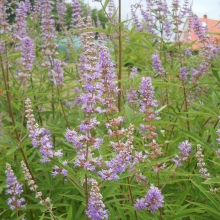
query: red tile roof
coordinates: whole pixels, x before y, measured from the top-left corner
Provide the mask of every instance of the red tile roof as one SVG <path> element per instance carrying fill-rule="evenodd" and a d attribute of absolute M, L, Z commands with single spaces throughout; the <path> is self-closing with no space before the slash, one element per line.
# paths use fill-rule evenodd
<path fill-rule="evenodd" d="M 220 30 L 218 27 L 218 23 L 219 21 L 207 18 L 207 17 L 205 14 L 204 17 L 199 19 L 204 27 L 205 28 L 207 28 L 207 32 L 215 32 L 220 34 Z M 183 40 L 185 38 L 186 41 L 190 43 L 190 42 L 197 41 L 198 39 L 198 38 L 195 34 L 193 29 L 192 27 L 189 31 L 183 30 L 182 36 L 181 36 Z M 212 34 L 207 33 L 209 37 L 208 40 L 210 41 L 214 41 L 214 44 L 216 44 L 220 45 L 220 35 Z M 192 49 L 197 50 L 202 46 L 201 43 L 197 42 L 196 42 L 192 45 Z M 190 22 L 188 21 L 187 21 L 185 22 Z M 188 17 L 187 19 L 189 19 Z"/>

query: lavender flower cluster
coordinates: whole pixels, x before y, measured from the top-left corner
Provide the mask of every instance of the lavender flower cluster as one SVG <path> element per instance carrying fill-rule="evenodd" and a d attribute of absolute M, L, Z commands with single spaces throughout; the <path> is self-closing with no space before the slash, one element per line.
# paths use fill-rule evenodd
<path fill-rule="evenodd" d="M 16 14 L 15 21 L 16 21 L 13 28 L 13 33 L 16 39 L 22 40 L 25 36 L 27 36 L 26 30 L 27 28 L 27 19 L 26 21 L 27 14 L 27 10 L 24 2 L 20 2 L 18 5 L 18 7 L 15 11 L 15 16 Z"/>
<path fill-rule="evenodd" d="M 54 57 L 57 53 L 56 48 L 59 46 L 54 42 L 57 36 L 57 33 L 55 27 L 55 22 L 53 18 L 52 13 L 54 2 L 52 1 L 42 0 L 40 8 L 41 10 L 41 35 L 44 41 L 44 43 L 42 46 L 42 52 L 45 57 L 46 61 L 41 65 L 48 67 L 49 71 L 48 74 L 50 78 L 50 81 L 54 83 L 55 86 L 61 86 L 64 78 L 63 75 L 63 68 L 66 64 L 60 60 L 59 59 L 55 59 Z"/>
<path fill-rule="evenodd" d="M 87 216 L 93 220 L 98 220 L 105 219 L 107 220 L 108 218 L 108 210 L 105 209 L 105 206 L 103 202 L 102 201 L 102 195 L 100 194 L 100 190 L 99 190 L 97 181 L 93 179 L 90 180 L 92 186 L 91 188 L 90 195 L 88 203 L 88 208 L 86 212 Z"/>
<path fill-rule="evenodd" d="M 58 22 L 61 27 L 61 29 L 64 29 L 65 25 L 64 27 L 65 23 L 65 14 L 67 10 L 66 4 L 64 0 L 60 1 L 62 2 L 58 2 L 57 7 L 57 11 L 59 19 L 59 20 Z"/>
<path fill-rule="evenodd" d="M 210 174 L 205 166 L 206 165 L 204 161 L 204 154 L 203 156 L 201 145 L 198 144 L 197 147 L 196 157 L 198 162 L 197 165 L 199 168 L 199 172 L 202 178 L 207 179 L 211 178 L 210 177 Z"/>
<path fill-rule="evenodd" d="M 27 180 L 28 186 L 29 186 L 31 191 L 35 192 L 35 198 L 40 199 L 40 200 L 39 204 L 44 205 L 50 213 L 51 211 L 52 213 L 53 204 L 51 202 L 50 198 L 48 197 L 44 199 L 43 197 L 43 193 L 40 191 L 38 191 L 38 186 L 36 182 L 33 178 L 32 175 L 31 175 L 29 170 L 24 162 L 25 161 L 21 161 L 22 172 L 23 172 L 26 182 Z"/>
<path fill-rule="evenodd" d="M 137 31 L 145 31 L 152 34 L 156 34 L 162 37 L 167 40 L 171 38 L 173 34 L 176 34 L 175 40 L 178 41 L 181 30 L 179 30 L 179 26 L 184 22 L 183 18 L 187 16 L 191 16 L 192 14 L 191 8 L 190 8 L 188 0 L 185 0 L 183 6 L 180 5 L 180 1 L 176 0 L 172 1 L 171 5 L 169 6 L 167 2 L 168 1 L 160 0 L 146 0 L 146 8 L 143 7 L 143 5 L 136 4 L 131 7 L 131 13 L 133 21 L 136 27 Z M 138 18 L 138 17 L 135 13 L 134 8 L 138 9 L 139 7 L 140 9 L 141 15 L 143 16 L 143 20 L 141 23 Z M 168 9 L 170 8 L 171 10 Z"/>
<path fill-rule="evenodd" d="M 43 163 L 50 162 L 50 158 L 59 157 L 61 158 L 63 154 L 61 150 L 53 151 L 54 146 L 53 145 L 51 136 L 50 131 L 44 128 L 39 128 L 39 126 L 36 122 L 33 114 L 31 113 L 33 112 L 31 104 L 31 101 L 28 97 L 25 101 L 26 113 L 26 118 L 28 119 L 27 123 L 27 127 L 29 131 L 29 137 L 30 137 L 32 141 L 32 145 L 35 147 L 40 147 L 40 153 L 42 156 L 41 162 Z M 57 170 L 57 165 L 54 172 L 53 173 L 54 178 L 57 174 L 62 174 L 67 177 L 67 172 L 65 169 L 59 168 L 59 170 Z"/>
<path fill-rule="evenodd" d="M 178 167 L 182 166 L 183 161 L 185 161 L 188 157 L 190 154 L 192 150 L 192 146 L 191 145 L 188 141 L 188 140 L 185 141 L 180 143 L 178 147 L 179 149 L 179 155 L 175 155 L 175 156 L 172 161 L 175 162 L 175 163 Z"/>
<path fill-rule="evenodd" d="M 74 29 L 72 30 L 77 29 L 77 24 L 79 21 L 79 16 L 82 16 L 82 10 L 80 4 L 78 0 L 72 0 L 72 19 L 71 28 Z"/>
<path fill-rule="evenodd" d="M 6 5 L 7 1 L 8 0 L 1 0 L 0 3 L 0 34 L 7 33 L 9 33 L 11 30 L 11 28 L 8 22 L 8 13 L 7 15 L 8 6 Z"/>
<path fill-rule="evenodd" d="M 157 143 L 158 142 L 154 139 L 157 135 L 156 131 L 155 133 L 156 127 L 150 123 L 152 121 L 159 118 L 154 117 L 157 113 L 158 112 L 154 109 L 158 106 L 158 104 L 156 100 L 154 100 L 154 88 L 152 85 L 152 79 L 149 77 L 142 77 L 142 81 L 141 82 L 139 91 L 140 93 L 140 103 L 139 101 L 140 107 L 140 112 L 144 113 L 145 117 L 143 121 L 146 123 L 144 124 L 140 124 L 140 129 L 144 139 L 148 139 L 152 142 L 145 144 L 145 146 L 149 147 L 153 150 L 150 153 L 151 158 L 156 158 L 162 154 L 162 153 L 159 149 L 161 145 Z"/>
<path fill-rule="evenodd" d="M 217 129 L 217 133 L 218 137 L 217 139 L 217 143 L 220 144 L 220 129 Z M 216 152 L 217 156 L 220 157 L 220 147 Z M 219 118 L 220 118 L 220 117 L 219 116 Z"/>
<path fill-rule="evenodd" d="M 160 189 L 159 189 L 153 185 L 151 185 L 150 188 L 147 193 L 145 197 L 137 200 L 134 206 L 136 210 L 141 210 L 146 208 L 153 213 L 157 210 L 157 209 L 162 207 L 164 202 L 164 198 L 162 194 L 161 193 Z"/>
<path fill-rule="evenodd" d="M 10 164 L 6 163 L 6 170 L 5 172 L 7 177 L 6 182 L 6 189 L 7 187 L 6 194 L 13 196 L 7 200 L 8 205 L 9 205 L 11 210 L 21 209 L 26 207 L 25 200 L 24 198 L 20 198 L 20 195 L 23 191 L 22 187 L 23 185 L 19 183 L 16 176 L 15 176 Z"/>
<path fill-rule="evenodd" d="M 160 59 L 158 54 L 153 54 L 152 57 L 152 65 L 155 72 L 160 75 L 164 75 L 165 73 L 165 71 L 163 67 L 162 68 L 162 63 Z"/>

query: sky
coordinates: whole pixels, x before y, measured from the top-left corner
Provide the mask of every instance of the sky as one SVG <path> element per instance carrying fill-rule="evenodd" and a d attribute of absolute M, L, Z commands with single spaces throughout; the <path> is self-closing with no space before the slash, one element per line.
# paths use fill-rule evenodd
<path fill-rule="evenodd" d="M 195 14 L 196 14 L 200 17 L 203 17 L 204 14 L 207 14 L 208 18 L 216 20 L 220 20 L 220 0 L 193 0 L 193 5 L 192 7 Z M 125 18 L 126 20 L 127 14 L 130 15 L 130 4 L 135 5 L 135 4 L 140 2 L 140 0 L 121 0 L 122 6 L 122 17 L 123 21 Z M 85 4 L 89 2 L 90 6 L 94 7 L 101 8 L 100 3 L 98 2 L 94 2 L 91 0 L 84 0 Z M 144 6 L 146 1 L 144 0 L 142 0 L 141 5 L 143 5 Z M 117 7 L 118 0 L 114 0 L 114 1 Z M 180 0 L 180 2 L 184 3 L 184 0 Z M 172 0 L 168 0 L 167 2 L 172 2 Z M 105 1 L 106 0 L 102 0 L 103 4 Z M 190 3 L 192 0 L 189 0 Z"/>

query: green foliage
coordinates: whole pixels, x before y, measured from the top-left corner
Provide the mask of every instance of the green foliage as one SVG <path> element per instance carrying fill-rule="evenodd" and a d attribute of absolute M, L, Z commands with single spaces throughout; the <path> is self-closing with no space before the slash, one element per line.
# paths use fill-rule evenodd
<path fill-rule="evenodd" d="M 40 24 L 34 22 L 28 17 L 27 33 L 35 42 L 36 58 L 30 76 L 27 87 L 21 84 L 16 72 L 24 70 L 20 61 L 22 53 L 16 49 L 20 42 L 9 35 L 1 34 L 0 39 L 4 44 L 4 52 L 0 51 L 0 153 L 0 219 L 32 219 L 82 220 L 87 218 L 88 200 L 91 186 L 88 182 L 91 177 L 97 180 L 103 202 L 109 211 L 109 219 L 135 220 L 156 219 L 170 220 L 183 219 L 209 219 L 218 220 L 220 216 L 220 183 L 219 170 L 220 172 L 218 133 L 216 132 L 219 127 L 219 103 L 220 95 L 219 86 L 220 80 L 219 63 L 220 55 L 213 55 L 213 59 L 206 60 L 209 64 L 207 72 L 196 83 L 192 82 L 192 69 L 197 68 L 204 61 L 205 57 L 195 53 L 191 57 L 187 57 L 183 51 L 191 45 L 163 41 L 160 37 L 144 32 L 137 32 L 134 28 L 126 29 L 126 21 L 113 26 L 113 18 L 108 22 L 103 10 L 92 9 L 93 21 L 97 20 L 97 13 L 105 31 L 94 27 L 93 32 L 101 32 L 108 37 L 104 44 L 111 49 L 112 60 L 115 59 L 117 68 L 119 47 L 118 38 L 118 27 L 122 26 L 122 57 L 123 67 L 121 83 L 122 87 L 121 91 L 122 97 L 121 112 L 115 112 L 111 115 L 95 113 L 95 115 L 100 124 L 90 133 L 95 138 L 103 138 L 103 143 L 98 150 L 92 150 L 95 156 L 102 156 L 102 165 L 97 170 L 106 169 L 106 161 L 110 161 L 117 153 L 111 149 L 111 140 L 126 142 L 129 137 L 123 136 L 110 137 L 106 124 L 123 115 L 124 121 L 115 129 L 128 129 L 130 124 L 134 125 L 132 148 L 132 157 L 138 152 L 148 158 L 142 159 L 132 167 L 128 166 L 125 171 L 120 174 L 118 180 L 108 181 L 104 180 L 94 171 L 89 171 L 74 165 L 79 149 L 75 149 L 73 145 L 65 140 L 66 128 L 79 130 L 80 121 L 89 121 L 91 116 L 83 111 L 82 107 L 75 105 L 74 99 L 80 94 L 73 89 L 82 88 L 82 80 L 79 71 L 79 58 L 84 49 L 75 48 L 73 42 L 64 42 L 65 51 L 57 50 L 58 54 L 54 55 L 54 59 L 65 60 L 67 64 L 64 68 L 64 80 L 62 86 L 56 87 L 48 78 L 48 69 L 42 65 L 46 59 L 42 51 L 43 41 L 40 34 Z M 52 142 L 56 150 L 62 149 L 64 159 L 68 161 L 68 165 L 64 165 L 62 159 L 55 157 L 50 159 L 49 163 L 40 163 L 41 154 L 38 147 L 34 148 L 27 127 L 25 100 L 28 96 L 32 102 L 32 108 L 34 117 L 40 128 L 50 129 Z M 21 195 L 26 199 L 27 209 L 11 210 L 7 204 L 6 183 L 5 164 L 10 163 L 19 182 L 23 184 L 23 191 Z M 150 112 L 140 112 L 140 100 L 147 97 L 141 97 L 140 86 L 142 77 L 151 77 L 154 88 L 154 97 L 157 101 L 157 120 L 149 120 Z M 158 187 L 164 196 L 164 202 L 163 207 L 153 213 L 149 209 L 137 210 L 133 207 L 137 200 L 145 196 L 151 184 Z M 42 192 L 43 199 L 50 197 L 54 208 L 39 204 L 40 199 L 36 197 L 36 192 L 32 191 L 22 172 L 21 161 L 25 162 L 38 187 L 37 191 Z M 188 158 L 182 158 L 182 166 L 178 167 L 173 160 L 177 154 L 181 157 L 178 146 L 187 139 L 193 147 Z M 155 143 L 152 139 L 144 137 L 139 125 L 146 123 L 155 134 L 154 140 L 159 144 L 157 149 L 162 154 L 155 157 L 150 154 L 154 151 L 149 145 Z M 160 75 L 152 68 L 152 56 L 157 50 L 166 74 Z M 203 167 L 211 175 L 205 178 L 201 176 L 201 168 L 198 164 L 197 144 L 201 145 L 204 163 Z M 182 66 L 188 67 L 187 83 L 183 83 L 179 76 Z M 137 91 L 137 102 L 129 103 L 126 95 L 132 90 Z M 56 167 L 68 171 L 68 176 L 58 175 L 54 178 L 51 174 Z M 65 38 L 70 41 L 73 37 L 71 32 L 66 33 L 60 32 L 57 41 Z M 66 24 L 70 26 L 71 16 L 71 5 L 67 4 Z M 134 66 L 138 68 L 138 75 L 131 79 L 131 70 Z M 83 13 L 87 13 L 87 5 L 82 2 Z M 67 101 L 72 104 L 72 109 L 66 106 Z M 103 3 L 105 10 L 107 6 L 108 0 Z M 85 30 L 76 32 L 79 36 Z M 152 105 L 148 110 L 154 112 Z M 14 18 L 10 17 L 12 24 Z M 146 179 L 141 179 L 142 174 Z M 57 12 L 53 10 L 55 17 Z"/>

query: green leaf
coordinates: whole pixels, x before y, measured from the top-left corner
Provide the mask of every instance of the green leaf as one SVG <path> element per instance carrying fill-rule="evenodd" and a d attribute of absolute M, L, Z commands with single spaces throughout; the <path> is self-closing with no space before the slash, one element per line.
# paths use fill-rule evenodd
<path fill-rule="evenodd" d="M 116 184 L 112 184 L 108 186 L 107 186 L 103 192 L 102 193 L 103 198 L 106 198 L 112 196 L 116 190 L 119 186 Z"/>
<path fill-rule="evenodd" d="M 85 202 L 85 198 L 78 196 L 74 195 L 70 195 L 60 194 L 60 196 L 61 196 L 73 199 L 79 201 L 83 202 L 84 203 Z"/>
<path fill-rule="evenodd" d="M 208 205 L 202 203 L 190 202 L 188 203 L 190 203 L 198 206 L 204 209 L 205 212 L 211 213 L 215 214 L 218 218 L 216 219 L 219 219 L 220 217 L 220 212 L 212 207 Z"/>
<path fill-rule="evenodd" d="M 131 123 L 132 119 L 133 113 L 131 109 L 128 105 L 125 105 L 125 113 L 127 120 L 128 118 L 129 125 Z"/>
<path fill-rule="evenodd" d="M 68 211 L 68 215 L 66 219 L 67 220 L 72 220 L 72 206 L 71 206 Z"/>
<path fill-rule="evenodd" d="M 121 220 L 127 220 L 127 218 L 125 214 L 123 208 L 122 210 L 120 204 L 116 204 L 117 210 L 119 214 Z"/>
<path fill-rule="evenodd" d="M 102 10 L 104 14 L 105 12 L 109 2 L 109 0 L 105 0 Z"/>
<path fill-rule="evenodd" d="M 174 215 L 174 216 L 167 218 L 170 220 L 174 220 L 181 219 L 181 220 L 190 217 L 188 216 L 192 216 L 194 214 L 200 214 L 205 212 L 206 211 L 200 208 L 187 208 L 187 209 L 182 211 L 182 212 L 179 213 Z"/>
<path fill-rule="evenodd" d="M 218 149 L 217 136 L 216 130 L 212 127 L 210 125 L 210 130 L 212 142 L 212 144 L 215 150 L 217 150 Z"/>
<path fill-rule="evenodd" d="M 206 180 L 202 183 L 205 184 L 214 184 L 212 183 L 220 184 L 220 178 L 213 178 Z"/>
<path fill-rule="evenodd" d="M 212 100 L 214 105 L 217 106 L 218 106 L 218 99 L 216 94 L 213 90 L 212 95 Z"/>
<path fill-rule="evenodd" d="M 8 55 L 8 59 L 13 59 L 13 60 L 21 57 L 21 54 L 19 53 L 16 53 Z"/>
<path fill-rule="evenodd" d="M 84 118 L 83 112 L 81 108 L 78 108 L 79 119 L 83 120 Z"/>
<path fill-rule="evenodd" d="M 156 111 L 159 112 L 163 110 L 168 106 L 166 105 L 163 106 L 159 109 Z"/>
<path fill-rule="evenodd" d="M 191 186 L 189 186 L 185 191 L 185 192 L 180 195 L 180 198 L 179 196 L 175 204 L 176 205 L 180 207 L 185 200 L 187 195 L 188 195 L 189 192 L 191 188 Z"/>
<path fill-rule="evenodd" d="M 14 153 L 18 148 L 19 147 L 10 147 L 12 148 L 8 150 L 6 154 L 6 156 L 8 156 Z"/>
<path fill-rule="evenodd" d="M 177 87 L 182 87 L 180 85 L 172 83 L 166 82 L 164 82 L 153 80 L 152 84 L 154 85 L 152 86 L 164 87 L 168 87 L 172 86 Z"/>
<path fill-rule="evenodd" d="M 43 214 L 39 220 L 43 220 L 45 215 L 45 213 L 43 213 Z"/>
<path fill-rule="evenodd" d="M 21 220 L 24 216 L 25 218 L 25 214 L 24 214 L 20 216 L 15 219 L 16 220 Z"/>
<path fill-rule="evenodd" d="M 212 72 L 214 77 L 219 81 L 217 82 L 220 82 L 219 69 L 218 68 L 212 68 Z M 212 66 L 213 67 L 213 63 Z"/>
<path fill-rule="evenodd" d="M 209 191 L 206 191 L 203 187 L 199 185 L 195 182 L 191 180 L 191 181 L 194 185 L 195 186 L 208 198 L 206 199 L 209 199 L 211 203 L 215 206 L 219 213 L 219 217 L 220 215 L 220 209 L 219 202 L 216 201 Z"/>

